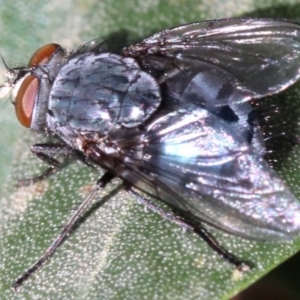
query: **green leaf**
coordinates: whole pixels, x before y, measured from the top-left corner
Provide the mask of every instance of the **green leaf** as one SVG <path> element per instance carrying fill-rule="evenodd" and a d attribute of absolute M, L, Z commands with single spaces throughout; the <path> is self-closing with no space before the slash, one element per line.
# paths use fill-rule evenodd
<path fill-rule="evenodd" d="M 274 244 L 252 242 L 209 228 L 223 246 L 243 259 L 253 262 L 255 267 L 248 272 L 240 273 L 218 256 L 197 236 L 184 233 L 181 229 L 163 220 L 152 212 L 147 212 L 119 188 L 119 182 L 115 181 L 99 195 L 94 205 L 83 217 L 82 222 L 48 262 L 29 279 L 17 295 L 10 288 L 13 281 L 41 255 L 58 233 L 72 211 L 82 200 L 100 175 L 75 163 L 48 180 L 25 188 L 16 188 L 18 180 L 37 174 L 46 167 L 30 154 L 30 144 L 41 140 L 17 124 L 12 104 L 4 100 L 0 110 L 0 192 L 1 200 L 0 223 L 1 258 L 0 291 L 2 299 L 228 299 L 254 282 L 300 249 L 300 239 L 290 243 Z M 56 42 L 66 47 L 71 48 L 94 38 L 104 37 L 122 30 L 132 39 L 140 38 L 166 28 L 198 20 L 239 16 L 280 17 L 295 19 L 300 15 L 299 5 L 292 5 L 293 1 L 238 1 L 190 1 L 128 0 L 123 2 L 115 0 L 89 1 L 39 1 L 17 2 L 2 0 L 0 4 L 0 23 L 1 33 L 0 52 L 9 66 L 25 64 L 37 48 L 47 43 Z M 299 149 L 289 152 L 289 158 L 280 166 L 282 175 L 296 193 L 299 185 Z M 296 103 L 285 114 L 288 121 L 292 112 L 298 117 L 297 105 L 300 93 L 297 87 L 277 98 L 290 103 Z M 106 203 L 99 209 L 101 196 L 106 198 Z M 5 71 L 1 65 L 1 75 Z M 296 127 L 295 134 L 300 135 Z"/>

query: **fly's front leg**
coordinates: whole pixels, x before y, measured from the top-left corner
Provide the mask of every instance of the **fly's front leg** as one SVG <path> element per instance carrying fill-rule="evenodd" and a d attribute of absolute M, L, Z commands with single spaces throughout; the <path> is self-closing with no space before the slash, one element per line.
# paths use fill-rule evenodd
<path fill-rule="evenodd" d="M 70 148 L 63 144 L 44 143 L 42 144 L 36 144 L 31 147 L 31 152 L 40 159 L 44 162 L 48 164 L 49 166 L 43 173 L 35 177 L 18 181 L 19 186 L 27 186 L 29 185 L 45 179 L 49 177 L 57 172 L 67 165 L 66 163 L 70 157 L 74 155 L 74 150 L 70 149 Z M 52 156 L 58 156 L 60 155 L 64 155 L 64 160 L 62 163 L 57 160 Z"/>
<path fill-rule="evenodd" d="M 29 279 L 54 253 L 57 249 L 67 237 L 74 228 L 74 225 L 78 220 L 80 216 L 85 211 L 97 194 L 99 190 L 105 187 L 115 177 L 114 173 L 106 172 L 97 182 L 91 191 L 85 198 L 83 201 L 72 214 L 60 233 L 55 239 L 52 243 L 39 259 L 28 269 L 20 276 L 16 280 L 11 287 L 17 292 L 25 281 Z"/>

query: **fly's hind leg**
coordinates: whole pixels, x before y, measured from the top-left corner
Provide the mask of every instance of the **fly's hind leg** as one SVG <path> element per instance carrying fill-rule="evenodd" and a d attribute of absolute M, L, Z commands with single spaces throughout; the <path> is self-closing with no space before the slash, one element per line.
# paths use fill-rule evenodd
<path fill-rule="evenodd" d="M 31 152 L 41 160 L 50 166 L 41 174 L 32 178 L 24 179 L 20 180 L 18 183 L 19 186 L 27 186 L 43 180 L 58 172 L 60 170 L 66 166 L 69 160 L 70 156 L 74 156 L 74 150 L 70 148 L 63 144 L 45 143 L 41 144 L 34 144 L 31 148 Z M 60 155 L 64 155 L 64 160 L 62 163 L 53 157 Z"/>
<path fill-rule="evenodd" d="M 210 248 L 239 270 L 244 271 L 248 270 L 252 265 L 239 259 L 234 255 L 223 248 L 209 232 L 203 227 L 201 223 L 192 221 L 180 215 L 177 215 L 171 212 L 166 211 L 152 202 L 148 199 L 143 197 L 133 189 L 129 186 L 125 186 L 125 188 L 129 194 L 133 196 L 139 203 L 145 205 L 149 209 L 155 212 L 165 219 L 173 223 L 188 231 L 196 233 L 199 236 L 207 243 Z"/>

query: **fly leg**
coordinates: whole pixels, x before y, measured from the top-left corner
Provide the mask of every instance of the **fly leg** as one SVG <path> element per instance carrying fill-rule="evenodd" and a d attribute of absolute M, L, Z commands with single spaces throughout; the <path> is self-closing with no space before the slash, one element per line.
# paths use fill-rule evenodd
<path fill-rule="evenodd" d="M 221 256 L 227 261 L 241 271 L 245 271 L 250 268 L 250 264 L 242 261 L 222 247 L 216 240 L 199 222 L 197 223 L 175 214 L 171 212 L 166 211 L 149 200 L 143 197 L 130 187 L 125 187 L 128 193 L 134 197 L 139 203 L 145 205 L 149 209 L 155 212 L 165 219 L 179 226 L 188 231 L 196 233 L 199 236 L 207 243 L 210 248 Z"/>
<path fill-rule="evenodd" d="M 74 150 L 71 149 L 63 144 L 43 143 L 45 144 L 34 144 L 31 148 L 31 152 L 41 160 L 50 166 L 41 174 L 35 177 L 27 179 L 23 179 L 18 182 L 18 186 L 27 186 L 37 182 L 45 179 L 56 173 L 68 164 L 60 162 L 52 156 L 63 155 L 66 157 L 69 157 L 74 154 Z"/>
<path fill-rule="evenodd" d="M 37 261 L 28 269 L 13 283 L 12 288 L 17 292 L 24 282 L 30 278 L 32 274 L 36 272 L 54 253 L 57 249 L 71 232 L 73 228 L 75 223 L 92 201 L 100 189 L 105 187 L 114 177 L 113 173 L 106 172 L 97 182 L 95 186 L 94 186 L 92 190 L 83 201 L 72 214 L 60 233 L 55 239 L 50 246 L 44 253 L 38 261 Z"/>

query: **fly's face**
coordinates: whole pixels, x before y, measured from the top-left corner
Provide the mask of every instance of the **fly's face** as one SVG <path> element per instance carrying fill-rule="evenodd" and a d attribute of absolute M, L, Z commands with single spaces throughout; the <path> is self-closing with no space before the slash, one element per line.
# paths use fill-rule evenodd
<path fill-rule="evenodd" d="M 49 96 L 53 82 L 61 67 L 64 59 L 65 52 L 58 44 L 48 44 L 37 50 L 31 58 L 27 67 L 22 67 L 8 70 L 8 85 L 14 89 L 14 101 L 17 117 L 20 123 L 24 126 L 38 132 L 46 133 L 47 131 L 46 114 L 48 107 Z"/>

